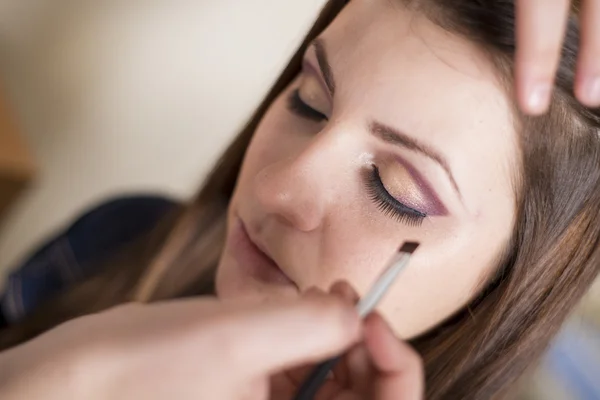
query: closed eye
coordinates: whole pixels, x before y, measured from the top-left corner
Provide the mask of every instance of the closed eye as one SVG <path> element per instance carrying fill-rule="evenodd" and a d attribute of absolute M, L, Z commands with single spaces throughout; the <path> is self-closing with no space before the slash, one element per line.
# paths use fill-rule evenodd
<path fill-rule="evenodd" d="M 366 176 L 366 180 L 367 190 L 371 198 L 382 212 L 387 216 L 411 226 L 419 226 L 427 216 L 427 214 L 406 205 L 398 200 L 393 196 L 389 192 L 385 187 L 380 175 L 377 166 L 373 165 L 371 169 Z"/>
<path fill-rule="evenodd" d="M 299 89 L 294 89 L 288 98 L 287 106 L 290 111 L 295 114 L 303 118 L 313 121 L 318 122 L 327 121 L 328 117 L 324 114 L 313 108 L 306 103 L 300 96 Z"/>

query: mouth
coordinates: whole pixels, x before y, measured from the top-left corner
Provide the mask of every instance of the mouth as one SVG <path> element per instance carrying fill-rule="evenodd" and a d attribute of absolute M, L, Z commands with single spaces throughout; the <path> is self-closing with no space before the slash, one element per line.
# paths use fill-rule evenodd
<path fill-rule="evenodd" d="M 238 217 L 232 230 L 231 236 L 232 254 L 242 271 L 257 280 L 263 283 L 285 286 L 296 286 L 294 282 L 286 275 L 278 265 L 270 256 L 264 246 L 252 238 L 242 220 Z"/>

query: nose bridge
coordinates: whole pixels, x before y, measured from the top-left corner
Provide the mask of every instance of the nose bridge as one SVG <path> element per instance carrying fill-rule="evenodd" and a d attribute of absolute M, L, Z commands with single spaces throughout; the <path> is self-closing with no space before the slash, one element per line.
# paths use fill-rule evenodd
<path fill-rule="evenodd" d="M 344 155 L 345 151 L 342 142 L 342 135 L 337 130 L 331 129 L 323 132 L 313 138 L 308 145 L 294 156 L 288 159 L 286 163 L 291 173 L 297 175 L 302 181 L 301 183 L 312 185 L 326 183 L 328 188 L 332 186 L 331 177 L 337 175 L 336 171 L 344 159 L 348 159 L 349 155 Z"/>
<path fill-rule="evenodd" d="M 337 183 L 335 177 L 340 175 L 335 171 L 340 168 L 344 158 L 339 133 L 331 130 L 324 130 L 316 136 L 300 151 L 289 157 L 265 167 L 256 178 L 256 189 L 259 200 L 267 213 L 272 214 L 299 229 L 305 231 L 310 231 L 318 228 L 321 224 L 332 204 L 335 194 Z"/>

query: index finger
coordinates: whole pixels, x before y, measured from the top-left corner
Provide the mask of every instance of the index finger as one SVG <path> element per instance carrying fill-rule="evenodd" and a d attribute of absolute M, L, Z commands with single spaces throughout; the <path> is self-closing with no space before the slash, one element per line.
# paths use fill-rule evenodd
<path fill-rule="evenodd" d="M 531 114 L 540 114 L 546 111 L 550 100 L 556 72 L 560 58 L 562 45 L 566 29 L 570 0 L 516 0 L 516 33 L 517 49 L 515 59 L 515 68 L 518 102 L 523 112 Z"/>
<path fill-rule="evenodd" d="M 378 314 L 370 314 L 365 323 L 365 344 L 371 356 L 372 362 L 378 372 L 375 381 L 375 399 L 382 400 L 402 399 L 407 400 L 420 400 L 424 398 L 424 377 L 422 361 L 418 353 L 407 344 L 397 339 L 388 325 Z"/>
<path fill-rule="evenodd" d="M 258 306 L 251 310 L 230 314 L 224 317 L 218 329 L 212 332 L 220 348 L 226 352 L 222 360 L 230 366 L 232 373 L 244 375 L 243 378 L 263 376 L 292 367 L 322 360 L 341 353 L 360 338 L 361 326 L 359 316 L 351 304 L 333 296 L 324 294 L 305 297 L 298 300 Z"/>

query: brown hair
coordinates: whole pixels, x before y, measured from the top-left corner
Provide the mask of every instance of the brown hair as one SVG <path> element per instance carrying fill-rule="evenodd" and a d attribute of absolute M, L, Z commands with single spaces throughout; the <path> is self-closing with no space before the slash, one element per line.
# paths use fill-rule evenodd
<path fill-rule="evenodd" d="M 515 109 L 515 126 L 520 134 L 521 166 L 517 188 L 517 217 L 511 242 L 498 265 L 497 274 L 465 309 L 412 342 L 425 360 L 427 399 L 485 399 L 495 397 L 521 374 L 530 363 L 539 357 L 570 311 L 588 288 L 599 271 L 600 207 L 600 111 L 585 108 L 576 101 L 572 93 L 578 38 L 578 25 L 573 15 L 569 24 L 550 112 L 541 118 L 522 117 Z M 211 292 L 214 272 L 224 240 L 226 211 L 246 149 L 257 125 L 268 107 L 299 72 L 302 54 L 307 46 L 335 17 L 345 5 L 346 0 L 330 0 L 303 43 L 247 125 L 221 158 L 194 201 L 166 219 L 152 237 L 143 238 L 102 274 L 83 283 L 36 312 L 20 324 L 0 334 L 0 349 L 14 346 L 66 320 L 128 301 L 154 301 Z M 408 7 L 415 5 L 431 19 L 446 29 L 478 43 L 498 68 L 499 74 L 507 84 L 512 84 L 511 73 L 514 46 L 514 2 L 503 0 L 403 0 Z"/>

